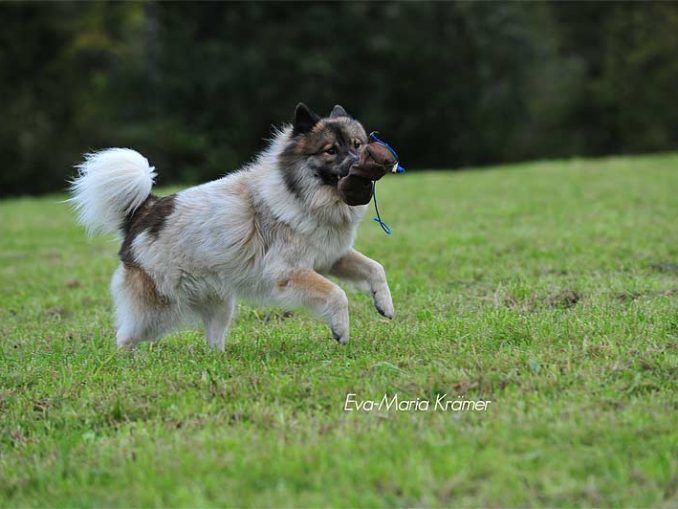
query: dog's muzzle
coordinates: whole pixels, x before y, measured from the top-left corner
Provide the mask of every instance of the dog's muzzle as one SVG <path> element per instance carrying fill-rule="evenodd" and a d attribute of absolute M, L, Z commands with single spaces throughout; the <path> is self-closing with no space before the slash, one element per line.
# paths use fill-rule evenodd
<path fill-rule="evenodd" d="M 341 167 L 340 166 L 339 178 L 342 178 L 348 175 L 351 167 L 359 163 L 360 161 L 360 157 L 358 153 L 351 151 L 344 161 Z"/>

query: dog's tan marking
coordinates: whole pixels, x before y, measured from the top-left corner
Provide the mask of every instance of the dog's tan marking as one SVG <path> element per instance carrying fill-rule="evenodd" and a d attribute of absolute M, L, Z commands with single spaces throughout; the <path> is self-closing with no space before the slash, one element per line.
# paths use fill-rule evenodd
<path fill-rule="evenodd" d="M 125 264 L 124 283 L 129 293 L 135 296 L 142 302 L 157 307 L 164 307 L 169 305 L 169 299 L 159 293 L 155 284 L 151 277 L 140 266 L 133 264 Z"/>
<path fill-rule="evenodd" d="M 329 272 L 338 277 L 366 285 L 372 293 L 375 306 L 380 313 L 388 318 L 394 318 L 394 312 L 392 300 L 386 279 L 385 271 L 379 263 L 367 257 L 355 250 L 351 251 L 338 260 Z"/>
<path fill-rule="evenodd" d="M 370 270 L 372 261 L 364 255 L 353 249 L 351 251 L 339 259 L 331 269 L 331 273 L 339 277 L 354 281 L 359 280 L 368 280 L 371 274 Z"/>
<path fill-rule="evenodd" d="M 231 194 L 242 195 L 247 193 L 249 197 L 249 190 L 247 184 L 245 180 L 241 178 L 233 183 L 233 184 L 228 190 Z M 249 200 L 251 203 L 251 195 Z"/>
<path fill-rule="evenodd" d="M 288 277 L 278 281 L 276 285 L 280 288 L 289 288 L 301 291 L 310 302 L 316 303 L 325 302 L 336 288 L 332 282 L 314 271 L 298 271 L 288 275 Z"/>

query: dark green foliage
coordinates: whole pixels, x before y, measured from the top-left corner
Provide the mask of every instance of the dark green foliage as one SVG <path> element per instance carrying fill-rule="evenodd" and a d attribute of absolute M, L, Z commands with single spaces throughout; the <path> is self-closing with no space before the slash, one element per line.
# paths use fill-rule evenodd
<path fill-rule="evenodd" d="M 491 3 L 8 3 L 0 5 L 0 95 L 4 107 L 0 131 L 0 195 L 60 190 L 83 152 L 109 146 L 129 146 L 138 149 L 159 168 L 161 181 L 198 181 L 222 175 L 247 161 L 263 144 L 273 125 L 290 120 L 295 103 L 302 101 L 325 113 L 337 102 L 392 141 L 409 167 L 453 167 L 537 158 L 664 150 L 678 147 L 678 102 L 673 97 L 678 75 L 678 5 L 667 3 L 551 3 L 537 4 Z"/>

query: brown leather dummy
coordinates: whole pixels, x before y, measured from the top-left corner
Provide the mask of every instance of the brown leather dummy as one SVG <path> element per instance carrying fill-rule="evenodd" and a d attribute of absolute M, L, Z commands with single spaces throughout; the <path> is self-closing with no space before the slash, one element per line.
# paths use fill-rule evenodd
<path fill-rule="evenodd" d="M 351 206 L 367 204 L 371 200 L 373 182 L 378 180 L 391 170 L 397 161 L 389 149 L 380 143 L 376 142 L 370 142 L 364 149 L 361 154 L 359 162 L 350 169 L 348 175 L 340 179 L 338 183 L 338 189 L 340 196 L 344 202 Z"/>

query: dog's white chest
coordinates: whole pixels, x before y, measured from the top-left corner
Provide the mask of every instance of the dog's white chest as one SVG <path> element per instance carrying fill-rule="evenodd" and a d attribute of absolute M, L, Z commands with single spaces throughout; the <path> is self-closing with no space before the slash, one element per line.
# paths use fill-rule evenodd
<path fill-rule="evenodd" d="M 308 239 L 308 254 L 313 266 L 314 270 L 321 272 L 328 270 L 333 266 L 336 261 L 348 252 L 351 248 L 355 239 L 355 228 L 347 228 L 345 229 L 328 231 L 322 235 L 317 235 Z"/>

